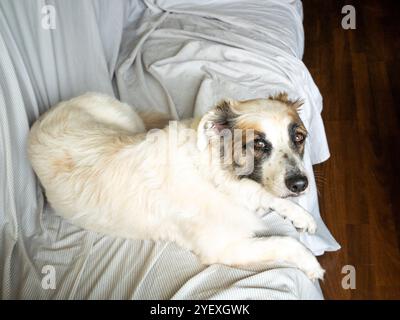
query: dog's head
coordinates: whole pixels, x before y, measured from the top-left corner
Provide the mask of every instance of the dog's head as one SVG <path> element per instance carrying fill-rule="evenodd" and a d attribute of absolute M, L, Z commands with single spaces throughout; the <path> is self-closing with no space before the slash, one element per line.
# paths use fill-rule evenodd
<path fill-rule="evenodd" d="M 302 161 L 307 132 L 298 114 L 298 110 L 302 102 L 289 100 L 285 93 L 266 99 L 261 99 L 242 101 L 224 101 L 203 116 L 199 124 L 198 133 L 198 146 L 203 149 L 208 146 L 208 150 L 218 150 L 224 168 L 232 171 L 241 178 L 249 178 L 261 184 L 270 192 L 280 197 L 295 196 L 304 192 L 308 186 L 308 181 Z"/>

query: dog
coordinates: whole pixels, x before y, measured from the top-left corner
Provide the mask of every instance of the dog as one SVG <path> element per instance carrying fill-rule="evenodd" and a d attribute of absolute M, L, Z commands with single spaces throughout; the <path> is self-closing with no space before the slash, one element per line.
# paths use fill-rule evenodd
<path fill-rule="evenodd" d="M 28 153 L 32 166 L 45 190 L 48 201 L 60 216 L 85 229 L 118 237 L 172 241 L 196 254 L 203 264 L 222 264 L 241 267 L 257 264 L 270 265 L 283 262 L 300 269 L 312 280 L 323 278 L 324 272 L 314 255 L 295 238 L 281 236 L 261 237 L 256 235 L 266 228 L 261 217 L 272 210 L 291 221 L 296 228 L 313 234 L 316 230 L 316 224 L 312 216 L 300 206 L 285 198 L 307 192 L 308 180 L 302 162 L 307 132 L 297 112 L 303 102 L 289 100 L 287 94 L 283 93 L 268 98 L 243 101 L 226 100 L 221 102 L 202 117 L 180 121 L 172 121 L 164 127 L 150 116 L 143 118 L 128 105 L 104 94 L 88 93 L 59 104 L 45 113 L 34 123 L 29 134 Z M 146 128 L 145 118 L 153 125 L 153 129 Z"/>

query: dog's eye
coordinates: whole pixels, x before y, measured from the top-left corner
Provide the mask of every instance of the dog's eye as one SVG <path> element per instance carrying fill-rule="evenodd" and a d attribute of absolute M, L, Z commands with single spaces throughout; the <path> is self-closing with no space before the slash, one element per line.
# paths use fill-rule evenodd
<path fill-rule="evenodd" d="M 296 144 L 300 144 L 304 142 L 305 138 L 304 134 L 300 133 L 296 133 L 294 139 Z"/>
<path fill-rule="evenodd" d="M 266 146 L 266 141 L 262 139 L 255 139 L 254 142 L 254 148 L 259 149 L 264 149 Z"/>
<path fill-rule="evenodd" d="M 272 146 L 268 141 L 261 138 L 258 138 L 254 140 L 254 150 L 256 150 L 260 151 L 264 153 L 270 153 L 272 149 Z"/>

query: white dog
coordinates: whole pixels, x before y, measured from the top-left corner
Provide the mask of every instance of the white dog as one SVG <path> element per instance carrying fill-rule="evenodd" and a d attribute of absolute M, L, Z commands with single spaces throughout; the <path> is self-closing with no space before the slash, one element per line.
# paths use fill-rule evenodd
<path fill-rule="evenodd" d="M 297 109 L 302 103 L 289 101 L 285 93 L 268 99 L 242 101 L 224 101 L 201 118 L 171 123 L 161 130 L 146 131 L 145 122 L 131 107 L 105 95 L 90 93 L 59 104 L 44 114 L 32 127 L 29 139 L 29 154 L 32 165 L 46 191 L 47 198 L 58 214 L 77 225 L 100 233 L 129 238 L 175 241 L 179 245 L 196 253 L 204 264 L 219 263 L 236 266 L 244 266 L 257 263 L 270 264 L 283 261 L 304 271 L 310 279 L 322 279 L 324 272 L 314 255 L 294 238 L 280 236 L 256 237 L 257 233 L 265 228 L 260 216 L 271 210 L 292 221 L 295 227 L 314 234 L 316 227 L 313 217 L 301 207 L 283 198 L 300 194 L 306 190 L 308 182 L 301 162 L 307 133 L 297 113 Z"/>

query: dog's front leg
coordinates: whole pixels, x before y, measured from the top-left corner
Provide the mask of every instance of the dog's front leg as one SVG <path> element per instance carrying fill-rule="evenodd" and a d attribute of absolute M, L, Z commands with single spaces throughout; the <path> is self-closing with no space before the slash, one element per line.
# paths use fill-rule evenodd
<path fill-rule="evenodd" d="M 295 266 L 304 272 L 311 280 L 319 279 L 323 279 L 324 271 L 312 253 L 299 242 L 293 238 L 276 236 L 264 238 L 243 238 L 236 241 L 223 243 L 225 246 L 217 246 L 222 243 L 218 235 L 214 234 L 215 239 L 208 239 L 208 241 L 215 244 L 210 251 L 210 247 L 205 250 L 206 256 L 200 254 L 203 262 L 207 264 L 216 263 L 220 263 L 228 265 L 245 267 L 252 264 L 265 263 L 272 266 L 283 262 Z"/>
<path fill-rule="evenodd" d="M 308 212 L 305 209 L 289 200 L 284 199 L 276 197 L 269 195 L 270 199 L 265 198 L 264 201 L 265 205 L 269 205 L 270 208 L 275 211 L 283 217 L 289 219 L 297 229 L 299 229 L 302 231 L 306 231 L 311 234 L 315 234 L 317 227 L 314 217 Z"/>
<path fill-rule="evenodd" d="M 314 219 L 312 215 L 300 206 L 289 200 L 280 198 L 273 195 L 264 189 L 261 185 L 254 181 L 247 179 L 241 179 L 243 180 L 236 181 L 232 180 L 224 184 L 221 187 L 223 191 L 233 197 L 234 201 L 254 212 L 256 212 L 261 215 L 270 210 L 275 211 L 283 217 L 288 219 L 292 222 L 294 226 L 302 231 L 306 231 L 312 234 L 315 233 L 317 227 Z"/>

